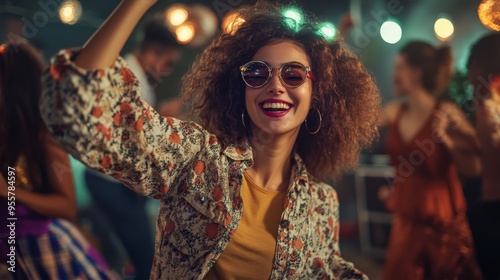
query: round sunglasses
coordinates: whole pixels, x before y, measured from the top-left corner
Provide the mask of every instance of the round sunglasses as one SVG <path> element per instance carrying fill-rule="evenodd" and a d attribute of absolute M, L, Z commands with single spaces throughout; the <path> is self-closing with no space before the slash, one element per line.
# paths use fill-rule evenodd
<path fill-rule="evenodd" d="M 278 76 L 282 83 L 287 86 L 293 88 L 300 86 L 306 81 L 307 77 L 314 80 L 314 77 L 310 68 L 303 65 L 303 64 L 294 61 L 285 63 L 279 67 L 271 67 L 266 63 L 262 61 L 250 61 L 239 68 L 243 79 L 246 84 L 247 85 L 252 88 L 259 88 L 265 85 L 271 79 L 273 70 L 278 70 Z"/>

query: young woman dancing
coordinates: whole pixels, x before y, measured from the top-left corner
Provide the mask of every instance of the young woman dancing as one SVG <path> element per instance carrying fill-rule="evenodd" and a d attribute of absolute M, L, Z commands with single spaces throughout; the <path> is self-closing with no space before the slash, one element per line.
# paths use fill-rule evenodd
<path fill-rule="evenodd" d="M 338 42 L 329 43 L 322 37 L 313 19 L 300 24 L 282 15 L 284 7 L 263 2 L 238 11 L 245 21 L 229 34 L 219 34 L 199 57 L 183 80 L 183 98 L 191 104 L 197 123 L 161 117 L 139 97 L 137 81 L 118 54 L 135 25 L 154 1 L 123 0 L 106 22 L 81 50 L 63 50 L 54 59 L 44 81 L 47 88 L 42 101 L 43 115 L 52 132 L 73 155 L 91 167 L 112 176 L 137 192 L 161 200 L 157 224 L 156 247 L 151 279 L 279 279 L 365 279 L 365 275 L 341 258 L 338 243 L 339 223 L 337 195 L 334 189 L 319 180 L 326 177 L 337 177 L 344 169 L 355 166 L 360 148 L 369 144 L 376 134 L 376 116 L 379 109 L 379 93 L 373 80 L 359 60 Z"/>
<path fill-rule="evenodd" d="M 460 109 L 452 103 L 441 101 L 437 98 L 450 81 L 452 66 L 451 51 L 449 47 L 436 48 L 426 42 L 414 41 L 404 45 L 396 59 L 394 79 L 396 95 L 406 97 L 404 102 L 395 101 L 386 106 L 383 116 L 389 131 L 386 147 L 395 168 L 394 191 L 386 203 L 388 207 L 395 215 L 385 262 L 384 279 L 407 279 L 411 280 L 430 279 L 482 279 L 474 258 L 472 239 L 465 213 L 466 209 L 465 199 L 457 173 L 459 172 L 466 176 L 477 176 L 481 171 L 479 156 L 479 147 L 475 131 Z"/>

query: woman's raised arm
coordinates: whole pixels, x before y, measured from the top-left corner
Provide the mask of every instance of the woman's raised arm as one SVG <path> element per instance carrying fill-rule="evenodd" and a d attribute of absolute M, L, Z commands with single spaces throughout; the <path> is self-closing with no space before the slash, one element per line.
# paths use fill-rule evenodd
<path fill-rule="evenodd" d="M 50 132 L 71 155 L 91 168 L 114 177 L 139 193 L 159 199 L 166 195 L 181 171 L 191 164 L 195 157 L 210 144 L 218 147 L 216 141 L 210 141 L 212 136 L 200 126 L 190 122 L 183 122 L 173 118 L 163 118 L 150 106 L 140 98 L 139 82 L 118 54 L 137 21 L 152 4 L 154 0 L 123 0 L 110 17 L 81 50 L 63 50 L 51 59 L 50 69 L 43 76 L 44 89 L 40 102 L 41 114 Z"/>
<path fill-rule="evenodd" d="M 123 0 L 117 7 L 104 23 L 85 44 L 74 61 L 77 66 L 84 69 L 101 69 L 110 67 L 115 61 L 127 40 L 137 24 L 146 11 L 157 1 L 155 0 Z"/>

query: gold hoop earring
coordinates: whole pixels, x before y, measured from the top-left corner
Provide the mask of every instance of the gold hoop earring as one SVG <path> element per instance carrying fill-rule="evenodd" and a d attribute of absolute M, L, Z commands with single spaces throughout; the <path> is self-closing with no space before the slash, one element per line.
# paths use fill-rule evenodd
<path fill-rule="evenodd" d="M 242 110 L 241 118 L 242 124 L 245 129 L 247 128 L 245 122 L 244 114 L 244 110 Z"/>
<path fill-rule="evenodd" d="M 317 108 L 313 108 L 317 113 L 319 117 L 319 124 L 317 129 L 313 131 L 310 130 L 308 126 L 307 119 L 306 117 L 305 121 L 305 126 L 308 133 L 312 135 L 316 134 L 320 131 L 322 124 L 322 116 L 320 112 Z"/>

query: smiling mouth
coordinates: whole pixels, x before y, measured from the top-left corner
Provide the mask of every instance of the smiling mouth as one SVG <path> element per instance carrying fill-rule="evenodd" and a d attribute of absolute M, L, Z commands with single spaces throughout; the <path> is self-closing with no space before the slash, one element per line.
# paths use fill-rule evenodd
<path fill-rule="evenodd" d="M 292 106 L 291 104 L 280 102 L 265 102 L 261 104 L 262 109 L 267 112 L 282 112 L 290 110 Z"/>

